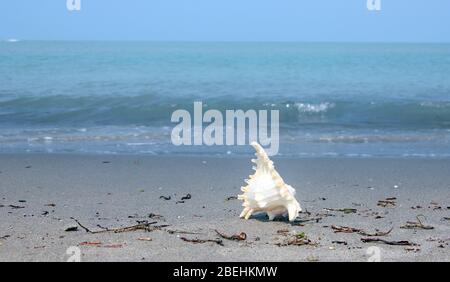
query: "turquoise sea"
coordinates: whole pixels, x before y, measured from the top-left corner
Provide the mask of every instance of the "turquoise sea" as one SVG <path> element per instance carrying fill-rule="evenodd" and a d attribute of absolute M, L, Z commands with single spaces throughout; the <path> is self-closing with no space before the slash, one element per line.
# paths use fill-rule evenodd
<path fill-rule="evenodd" d="M 231 155 L 252 153 L 249 148 L 217 146 L 173 146 L 169 135 L 174 124 L 170 122 L 171 113 L 177 109 L 192 110 L 194 101 L 202 101 L 206 109 L 269 109 L 280 109 L 280 155 L 298 157 L 344 156 L 351 157 L 450 157 L 450 44 L 316 43 L 230 43 L 80 42 L 44 42 L 21 41 L 17 42 L 0 42 L 0 152 L 45 152 L 131 154 L 190 154 Z"/>

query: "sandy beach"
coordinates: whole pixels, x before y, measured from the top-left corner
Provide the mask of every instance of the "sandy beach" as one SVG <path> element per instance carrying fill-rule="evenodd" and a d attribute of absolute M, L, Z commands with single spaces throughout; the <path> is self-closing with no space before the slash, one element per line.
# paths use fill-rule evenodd
<path fill-rule="evenodd" d="M 296 222 L 290 223 L 284 218 L 271 222 L 263 215 L 255 215 L 248 221 L 238 218 L 242 203 L 235 198 L 245 177 L 252 173 L 250 159 L 246 157 L 164 157 L 71 155 L 57 154 L 1 154 L 0 159 L 0 261 L 67 261 L 66 250 L 73 245 L 81 250 L 81 261 L 368 261 L 368 247 L 375 246 L 380 248 L 380 261 L 450 261 L 449 245 L 450 239 L 450 160 L 412 159 L 328 159 L 324 158 L 310 159 L 274 158 L 275 164 L 285 181 L 297 189 L 297 196 L 304 210 Z M 236 236 L 246 240 L 231 240 L 221 237 L 216 230 L 225 237 Z M 375 239 L 382 242 L 362 242 Z"/>

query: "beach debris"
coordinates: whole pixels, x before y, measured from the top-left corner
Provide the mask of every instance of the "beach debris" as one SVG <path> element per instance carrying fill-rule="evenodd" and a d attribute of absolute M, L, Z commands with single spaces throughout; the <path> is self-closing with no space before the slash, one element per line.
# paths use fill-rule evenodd
<path fill-rule="evenodd" d="M 22 203 L 26 203 L 28 201 L 24 200 L 20 200 L 17 202 Z"/>
<path fill-rule="evenodd" d="M 361 241 L 364 243 L 381 243 L 389 245 L 402 246 L 420 246 L 417 244 L 406 240 L 396 241 L 390 241 L 378 238 L 361 238 Z"/>
<path fill-rule="evenodd" d="M 334 233 L 357 233 L 361 232 L 361 229 L 353 228 L 352 227 L 340 226 L 332 225 L 331 227 L 334 231 Z"/>
<path fill-rule="evenodd" d="M 159 199 L 170 200 L 171 200 L 171 196 L 160 196 Z"/>
<path fill-rule="evenodd" d="M 381 236 L 385 236 L 389 234 L 393 229 L 393 228 L 385 232 L 377 230 L 376 231 L 375 233 L 369 233 L 363 230 L 364 229 L 352 228 L 354 227 L 340 226 L 332 225 L 331 227 L 334 231 L 334 233 L 356 233 L 363 236 L 374 237 Z"/>
<path fill-rule="evenodd" d="M 277 230 L 277 234 L 284 236 L 287 239 L 279 243 L 274 244 L 278 246 L 297 245 L 297 246 L 304 245 L 315 245 L 317 244 L 308 239 L 307 235 L 303 232 L 292 234 L 290 230 L 286 229 L 279 229 L 281 230 Z"/>
<path fill-rule="evenodd" d="M 318 223 L 324 218 L 327 217 L 332 217 L 336 216 L 334 214 L 326 213 L 317 213 L 314 215 L 307 211 L 303 212 L 301 212 L 301 214 L 305 214 L 308 216 L 298 218 L 291 224 L 293 225 L 304 226 L 304 224 L 309 222 Z"/>
<path fill-rule="evenodd" d="M 112 162 L 108 161 L 102 161 L 103 164 L 110 164 Z"/>
<path fill-rule="evenodd" d="M 349 244 L 345 241 L 332 241 L 333 244 L 347 245 Z"/>
<path fill-rule="evenodd" d="M 441 219 L 445 221 L 446 220 L 450 220 L 450 217 L 444 217 Z"/>
<path fill-rule="evenodd" d="M 52 207 L 56 207 L 56 204 L 52 203 L 50 203 L 43 206 Z"/>
<path fill-rule="evenodd" d="M 130 226 L 118 228 L 106 228 L 99 225 L 97 225 L 98 227 L 103 229 L 102 231 L 106 232 L 120 233 L 129 232 L 140 230 L 142 230 L 150 232 L 161 229 L 162 227 L 166 227 L 170 225 L 151 226 L 152 224 L 156 224 L 158 222 L 139 222 L 138 220 L 138 224 Z M 100 231 L 96 233 L 102 232 Z"/>
<path fill-rule="evenodd" d="M 106 248 L 121 248 L 124 246 L 121 244 L 107 244 L 109 245 L 104 245 L 101 247 Z"/>
<path fill-rule="evenodd" d="M 3 235 L 5 236 L 1 236 L 0 239 L 1 240 L 7 240 L 5 239 L 12 237 L 9 235 Z"/>
<path fill-rule="evenodd" d="M 94 241 L 92 242 L 87 241 L 77 244 L 80 246 L 100 247 L 105 248 L 122 248 L 123 246 L 123 244 L 106 244 L 106 245 L 99 241 Z"/>
<path fill-rule="evenodd" d="M 191 199 L 192 195 L 191 197 L 191 194 L 187 194 L 187 195 L 182 197 L 181 200 L 182 201 Z"/>
<path fill-rule="evenodd" d="M 236 200 L 239 198 L 236 196 L 230 196 L 226 198 L 226 201 Z"/>
<path fill-rule="evenodd" d="M 45 216 L 49 214 L 49 212 L 48 211 L 44 211 L 40 214 L 43 216 Z"/>
<path fill-rule="evenodd" d="M 314 242 L 308 238 L 304 232 L 302 232 L 292 236 L 288 236 L 288 234 L 283 234 L 286 238 L 281 242 L 274 244 L 280 247 L 285 246 L 303 246 L 307 245 L 312 246 L 318 246 L 318 243 Z"/>
<path fill-rule="evenodd" d="M 178 230 L 172 230 L 169 229 L 165 230 L 167 233 L 172 234 L 187 234 L 196 235 L 203 234 L 205 233 L 197 232 L 188 231 Z"/>
<path fill-rule="evenodd" d="M 287 229 L 279 229 L 281 230 L 277 230 L 277 234 L 286 235 L 291 231 Z"/>
<path fill-rule="evenodd" d="M 152 241 L 152 238 L 148 237 L 141 237 L 136 239 L 139 241 L 148 241 L 146 242 Z"/>
<path fill-rule="evenodd" d="M 9 205 L 10 208 L 15 209 L 21 209 L 25 208 L 25 206 L 11 205 Z"/>
<path fill-rule="evenodd" d="M 311 222 L 315 223 L 319 223 L 323 218 L 321 217 L 317 217 L 315 218 L 311 218 L 307 219 L 309 218 L 303 219 L 297 219 L 291 224 L 294 225 L 301 226 L 305 226 L 305 223 Z"/>
<path fill-rule="evenodd" d="M 185 201 L 181 200 L 180 200 L 176 202 L 176 204 L 185 203 Z"/>
<path fill-rule="evenodd" d="M 199 244 L 211 242 L 217 244 L 221 246 L 224 246 L 223 241 L 219 239 L 199 239 L 197 238 L 193 239 L 189 239 L 185 237 L 180 237 L 180 239 L 186 242 L 194 243 L 195 244 Z"/>
<path fill-rule="evenodd" d="M 88 233 L 93 234 L 104 233 L 108 232 L 119 233 L 130 232 L 139 230 L 143 230 L 149 232 L 151 232 L 155 230 L 160 230 L 165 227 L 170 226 L 168 225 L 163 225 L 155 226 L 153 225 L 157 223 L 156 221 L 151 222 L 145 221 L 137 221 L 138 224 L 124 227 L 116 228 L 110 228 L 102 227 L 101 225 L 97 225 L 97 227 L 101 228 L 102 230 L 93 231 L 89 229 L 83 225 L 76 219 L 72 217 L 71 219 L 75 220 L 78 225 Z"/>
<path fill-rule="evenodd" d="M 238 234 L 231 235 L 227 235 L 222 233 L 217 230 L 214 231 L 221 237 L 228 240 L 241 241 L 245 241 L 247 238 L 247 234 L 243 232 L 242 232 Z"/>
<path fill-rule="evenodd" d="M 432 201 L 428 207 L 429 209 L 438 210 L 442 210 L 442 206 L 440 206 L 440 204 L 436 202 L 433 201 L 433 203 Z"/>
<path fill-rule="evenodd" d="M 148 218 L 155 219 L 155 220 L 162 219 L 165 217 L 159 214 L 151 213 L 148 215 Z"/>
<path fill-rule="evenodd" d="M 387 198 L 383 200 L 379 200 L 377 204 L 377 206 L 384 207 L 392 207 L 396 206 L 396 202 L 397 198 L 395 197 L 391 197 Z"/>
<path fill-rule="evenodd" d="M 98 241 L 92 242 L 87 241 L 79 243 L 79 246 L 98 246 L 102 244 L 102 243 Z"/>
<path fill-rule="evenodd" d="M 342 213 L 347 214 L 356 213 L 357 211 L 357 209 L 353 208 L 343 208 L 339 209 L 331 208 L 325 208 L 323 209 L 327 211 L 338 212 L 344 212 Z"/>
<path fill-rule="evenodd" d="M 319 258 L 313 255 L 310 255 L 305 259 L 309 262 L 318 262 L 319 260 Z"/>
<path fill-rule="evenodd" d="M 65 231 L 66 232 L 74 232 L 78 231 L 78 226 L 70 226 L 66 228 Z"/>
<path fill-rule="evenodd" d="M 249 219 L 254 212 L 266 212 L 270 221 L 279 215 L 288 214 L 289 221 L 294 221 L 297 217 L 301 209 L 300 205 L 295 198 L 295 189 L 285 183 L 274 167 L 273 163 L 264 150 L 257 142 L 250 143 L 256 150 L 256 158 L 251 161 L 257 165 L 254 167 L 255 173 L 246 180 L 247 186 L 241 187 L 242 195 L 238 195 L 238 199 L 244 201 L 242 205 L 244 208 L 239 217 Z"/>
<path fill-rule="evenodd" d="M 401 228 L 404 229 L 418 229 L 431 230 L 435 228 L 432 226 L 428 226 L 423 224 L 419 217 L 420 216 L 416 216 L 417 222 L 411 221 L 406 221 L 408 222 L 404 225 L 399 227 Z"/>
<path fill-rule="evenodd" d="M 415 253 L 420 251 L 421 249 L 420 247 L 416 246 L 410 246 L 403 248 L 407 251 L 411 251 Z"/>
<path fill-rule="evenodd" d="M 361 231 L 357 233 L 360 235 L 371 237 L 375 237 L 386 236 L 392 232 L 393 228 L 392 228 L 387 231 L 379 231 L 377 228 L 375 233 L 368 233 L 364 231 Z"/>

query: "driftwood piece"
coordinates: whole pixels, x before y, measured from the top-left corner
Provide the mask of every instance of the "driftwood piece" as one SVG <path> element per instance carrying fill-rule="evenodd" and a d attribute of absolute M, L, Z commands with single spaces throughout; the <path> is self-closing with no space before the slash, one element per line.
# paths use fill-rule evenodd
<path fill-rule="evenodd" d="M 419 216 L 416 217 L 417 221 L 417 222 L 411 221 L 407 221 L 407 223 L 399 228 L 406 229 L 418 229 L 431 230 L 435 228 L 432 226 L 428 226 L 423 224 L 419 217 Z"/>
<path fill-rule="evenodd" d="M 197 238 L 193 239 L 189 239 L 185 237 L 180 237 L 180 239 L 186 242 L 188 242 L 196 244 L 200 244 L 210 242 L 217 244 L 221 246 L 225 246 L 223 244 L 223 241 L 219 239 L 199 239 Z"/>
<path fill-rule="evenodd" d="M 393 228 L 385 232 L 376 230 L 376 232 L 374 233 L 369 233 L 363 230 L 364 229 L 352 228 L 354 227 L 340 226 L 332 225 L 331 227 L 334 231 L 334 233 L 356 233 L 363 236 L 373 237 L 380 236 L 385 236 L 389 234 L 393 229 Z"/>
<path fill-rule="evenodd" d="M 361 238 L 361 241 L 364 243 L 381 243 L 389 245 L 400 246 L 420 246 L 417 244 L 406 240 L 396 241 L 390 241 L 378 238 Z"/>

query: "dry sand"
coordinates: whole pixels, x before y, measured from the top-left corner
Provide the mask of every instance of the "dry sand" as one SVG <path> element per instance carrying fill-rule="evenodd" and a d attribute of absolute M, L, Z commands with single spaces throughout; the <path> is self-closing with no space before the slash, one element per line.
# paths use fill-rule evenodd
<path fill-rule="evenodd" d="M 450 160 L 398 159 L 275 159 L 275 165 L 286 181 L 297 189 L 297 197 L 305 211 L 296 222 L 290 223 L 283 219 L 269 223 L 264 215 L 256 215 L 247 221 L 238 218 L 241 208 L 241 202 L 229 197 L 237 195 L 245 177 L 252 172 L 249 158 L 104 156 L 33 154 L 2 154 L 0 160 L 0 261 L 64 261 L 68 259 L 67 248 L 75 246 L 80 248 L 82 261 L 349 261 L 368 261 L 367 249 L 372 246 L 380 247 L 380 260 L 385 261 L 450 261 Z M 414 247 L 386 245 L 382 243 L 365 243 L 360 240 L 369 236 L 356 233 L 334 233 L 332 225 L 357 228 L 369 233 L 392 231 L 387 236 L 371 237 L 391 241 L 407 241 L 418 245 Z M 137 222 L 156 221 L 152 226 L 170 225 L 151 232 L 141 230 L 120 233 L 108 232 L 92 235 L 79 226 L 77 231 L 67 232 L 67 228 L 78 226 L 72 217 L 92 231 L 102 230 L 98 227 L 117 228 L 133 225 Z M 180 238 L 218 240 L 215 229 L 228 235 L 244 232 L 248 236 L 246 241 L 232 241 L 223 239 L 223 246 L 212 242 L 193 244 Z M 279 246 L 303 232 L 311 242 L 309 246 Z M 408 221 L 417 221 L 417 215 L 424 226 L 432 226 L 434 229 L 401 229 Z M 377 206 L 377 201 L 394 197 L 395 205 Z M 356 213 L 344 213 L 338 209 L 356 209 Z M 177 202 L 188 194 L 192 196 L 183 203 Z M 177 234 L 182 231 L 200 234 Z M 167 201 L 160 196 L 171 197 Z"/>

